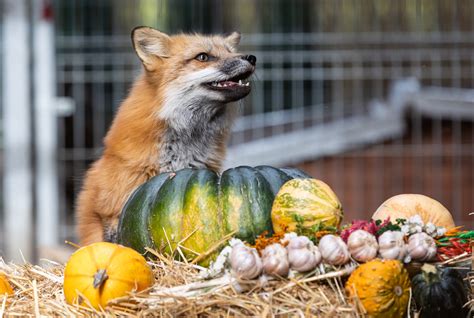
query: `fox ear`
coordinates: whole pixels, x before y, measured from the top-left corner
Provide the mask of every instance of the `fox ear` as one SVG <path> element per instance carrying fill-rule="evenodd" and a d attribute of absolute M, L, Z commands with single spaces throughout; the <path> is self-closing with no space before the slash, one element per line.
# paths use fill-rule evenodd
<path fill-rule="evenodd" d="M 133 29 L 131 34 L 133 46 L 138 56 L 147 70 L 153 70 L 153 62 L 156 61 L 156 58 L 166 58 L 170 56 L 169 51 L 170 42 L 170 38 L 168 35 L 157 30 L 149 27 L 137 27 Z"/>
<path fill-rule="evenodd" d="M 225 39 L 232 49 L 232 50 L 236 50 L 238 45 L 239 45 L 241 39 L 241 35 L 240 32 L 233 32 L 233 33 L 226 37 Z"/>

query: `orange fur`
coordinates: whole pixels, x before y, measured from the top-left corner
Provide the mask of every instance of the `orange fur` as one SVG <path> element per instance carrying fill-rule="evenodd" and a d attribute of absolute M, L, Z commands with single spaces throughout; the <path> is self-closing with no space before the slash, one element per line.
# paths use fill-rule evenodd
<path fill-rule="evenodd" d="M 112 227 L 116 227 L 122 207 L 133 190 L 141 184 L 160 172 L 158 158 L 161 152 L 160 143 L 168 124 L 157 115 L 163 106 L 164 100 L 164 89 L 172 82 L 184 73 L 207 67 L 209 65 L 197 61 L 185 62 L 201 51 L 210 51 L 214 56 L 233 57 L 237 55 L 229 49 L 228 41 L 221 37 L 207 37 L 196 35 L 179 35 L 170 38 L 167 49 L 171 53 L 169 57 L 161 58 L 150 55 L 138 54 L 145 67 L 145 71 L 134 84 L 129 95 L 121 105 L 109 131 L 104 141 L 105 146 L 103 154 L 99 160 L 94 163 L 85 176 L 83 188 L 78 197 L 76 210 L 77 224 L 77 230 L 81 245 L 85 245 L 95 242 L 104 240 L 105 229 Z M 226 134 L 218 138 L 214 158 L 207 163 L 207 167 L 219 172 L 225 153 Z"/>

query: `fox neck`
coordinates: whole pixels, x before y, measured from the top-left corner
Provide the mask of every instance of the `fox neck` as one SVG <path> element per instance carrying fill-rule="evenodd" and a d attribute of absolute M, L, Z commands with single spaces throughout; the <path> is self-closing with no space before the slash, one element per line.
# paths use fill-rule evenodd
<path fill-rule="evenodd" d="M 222 103 L 206 101 L 194 98 L 184 98 L 179 94 L 173 95 L 172 91 L 157 90 L 155 86 L 142 77 L 133 88 L 129 96 L 123 103 L 105 140 L 105 155 L 112 155 L 117 156 L 126 163 L 147 170 L 151 169 L 157 172 L 164 172 L 175 171 L 185 168 L 208 168 L 219 172 L 225 156 L 225 147 L 236 112 L 236 105 L 226 105 Z M 166 111 L 166 116 L 159 115 L 161 111 Z"/>
<path fill-rule="evenodd" d="M 184 168 L 209 168 L 219 172 L 225 153 L 225 144 L 236 113 L 236 105 L 227 105 L 221 102 L 210 101 L 208 97 L 203 94 L 202 88 L 183 85 L 180 85 L 180 89 L 170 88 L 164 91 L 164 96 L 159 115 L 168 125 L 163 136 L 159 158 L 160 172 L 174 171 Z"/>

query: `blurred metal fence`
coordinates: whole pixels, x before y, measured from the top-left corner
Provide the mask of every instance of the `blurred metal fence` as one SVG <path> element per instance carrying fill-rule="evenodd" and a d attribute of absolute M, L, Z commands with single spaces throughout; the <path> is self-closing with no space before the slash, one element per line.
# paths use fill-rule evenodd
<path fill-rule="evenodd" d="M 103 138 L 120 103 L 140 69 L 140 65 L 131 47 L 129 32 L 135 25 L 150 25 L 167 32 L 194 31 L 209 33 L 229 32 L 237 29 L 243 32 L 241 50 L 258 56 L 257 71 L 252 82 L 252 94 L 241 103 L 242 115 L 237 122 L 231 139 L 228 166 L 243 163 L 295 164 L 328 182 L 340 196 L 351 217 L 367 217 L 388 195 L 410 191 L 428 194 L 438 198 L 454 212 L 459 221 L 473 207 L 474 157 L 474 134 L 472 118 L 457 112 L 452 101 L 443 101 L 444 95 L 436 100 L 441 109 L 451 109 L 440 116 L 431 116 L 430 101 L 424 111 L 414 106 L 417 98 L 426 104 L 425 88 L 432 87 L 471 89 L 474 85 L 474 3 L 470 1 L 430 0 L 376 1 L 245 0 L 239 1 L 200 0 L 196 1 L 174 0 L 106 0 L 100 1 L 54 0 L 57 93 L 61 98 L 58 113 L 58 155 L 60 215 L 60 238 L 73 239 L 73 205 L 85 171 L 90 163 L 100 154 Z M 408 91 L 396 89 L 408 82 Z M 474 102 L 468 93 L 467 104 Z M 410 96 L 401 102 L 402 96 Z"/>
<path fill-rule="evenodd" d="M 473 88 L 474 54 L 473 4 L 465 1 L 420 1 L 297 1 L 192 1 L 139 1 L 130 6 L 130 1 L 66 2 L 57 1 L 57 72 L 59 95 L 71 97 L 74 107 L 73 114 L 60 120 L 59 137 L 60 184 L 63 212 L 63 237 L 71 236 L 71 210 L 82 176 L 88 165 L 98 154 L 116 108 L 124 97 L 139 70 L 139 63 L 131 47 L 128 32 L 134 25 L 149 24 L 170 32 L 185 30 L 221 32 L 243 27 L 242 50 L 258 56 L 258 69 L 252 82 L 253 92 L 242 104 L 242 116 L 235 125 L 231 142 L 230 165 L 243 162 L 276 164 L 295 163 L 366 146 L 370 143 L 395 140 L 392 144 L 379 146 L 373 156 L 381 159 L 387 156 L 413 158 L 411 172 L 416 175 L 421 157 L 428 156 L 439 161 L 439 154 L 447 152 L 455 161 L 465 156 L 472 161 L 474 157 L 473 143 L 465 140 L 460 117 L 452 116 L 454 132 L 448 146 L 442 136 L 442 119 L 436 118 L 431 128 L 434 136 L 427 145 L 423 139 L 425 133 L 420 114 L 415 114 L 409 124 L 413 132 L 408 140 L 396 139 L 405 136 L 404 123 L 386 102 L 394 81 L 410 77 L 418 79 L 422 87 L 432 86 Z M 381 186 L 386 167 L 382 159 L 368 171 L 365 155 L 350 154 L 358 160 L 359 177 L 345 180 L 348 168 L 342 163 L 329 165 L 318 161 L 316 175 L 337 175 L 333 187 L 341 190 L 346 182 L 353 184 L 353 194 L 344 195 L 343 200 L 355 203 L 362 190 L 365 176 L 380 175 L 379 184 L 367 190 L 372 192 L 372 202 L 358 202 L 368 210 L 385 199 Z M 462 173 L 457 166 L 453 166 L 454 202 L 445 203 L 459 214 L 464 212 L 460 178 Z M 298 151 L 288 153 L 285 149 L 299 140 L 307 140 L 306 144 L 298 144 Z M 404 191 L 403 180 L 391 184 L 391 190 Z M 424 192 L 428 189 L 419 183 L 413 191 Z M 269 147 L 273 150 L 266 155 L 258 150 Z M 365 217 L 368 211 L 359 210 L 356 216 Z M 181 19 L 172 12 L 187 12 Z M 442 192 L 443 185 L 438 183 L 436 192 Z M 132 17 L 125 13 L 132 9 Z M 227 10 L 234 8 L 231 16 Z"/>

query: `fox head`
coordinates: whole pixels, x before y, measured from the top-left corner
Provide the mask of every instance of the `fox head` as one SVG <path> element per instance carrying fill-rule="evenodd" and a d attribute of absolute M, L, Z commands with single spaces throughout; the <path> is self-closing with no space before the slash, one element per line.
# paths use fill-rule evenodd
<path fill-rule="evenodd" d="M 205 36 L 197 34 L 190 35 L 182 34 L 171 36 L 149 27 L 137 27 L 132 32 L 132 40 L 135 50 L 145 69 L 147 78 L 154 83 L 162 95 L 163 104 L 159 112 L 160 117 L 167 119 L 179 126 L 181 121 L 184 126 L 187 117 L 206 114 L 211 117 L 224 113 L 223 108 L 227 103 L 239 100 L 248 95 L 251 89 L 246 79 L 255 71 L 256 57 L 252 55 L 237 54 L 236 49 L 240 41 L 240 34 L 235 32 L 227 36 Z"/>

